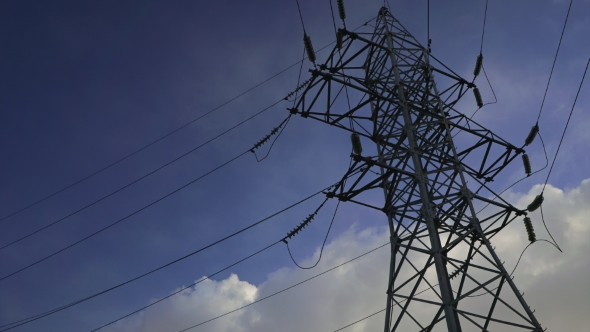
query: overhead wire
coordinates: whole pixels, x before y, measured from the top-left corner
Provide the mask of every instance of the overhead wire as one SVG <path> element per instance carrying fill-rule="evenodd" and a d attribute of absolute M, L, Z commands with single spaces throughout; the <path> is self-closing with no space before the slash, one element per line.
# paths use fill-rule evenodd
<path fill-rule="evenodd" d="M 482 70 L 490 88 L 494 97 L 494 101 L 485 103 L 480 107 L 479 106 L 476 110 L 469 118 L 472 119 L 478 112 L 480 110 L 484 107 L 488 105 L 497 103 L 498 100 L 492 85 L 489 79 L 485 70 L 485 65 L 484 67 L 482 63 Z"/>
<path fill-rule="evenodd" d="M 485 32 L 487 18 L 488 4 L 488 0 L 486 0 L 486 4 L 485 6 L 483 23 L 481 39 L 480 46 L 480 52 L 477 59 L 476 64 L 476 68 L 474 71 L 474 77 L 472 83 L 474 82 L 479 73 L 480 67 L 483 72 L 487 82 L 491 90 L 494 97 L 494 101 L 492 102 L 482 103 L 474 112 L 469 118 L 471 119 L 477 114 L 479 110 L 488 105 L 497 103 L 497 97 L 488 76 L 483 65 L 483 48 Z M 475 90 L 479 91 L 476 86 Z"/>
<path fill-rule="evenodd" d="M 542 138 L 539 131 L 538 126 L 540 118 L 554 69 L 555 65 L 557 59 L 564 34 L 567 24 L 573 1 L 571 0 L 568 9 L 562 30 L 550 73 L 536 122 L 537 130 L 537 135 L 540 139 L 542 144 L 545 156 L 546 161 L 546 165 L 542 168 L 518 180 L 509 186 L 500 193 L 501 194 L 518 183 L 531 176 L 543 170 L 547 167 L 548 163 L 548 159 L 547 154 L 546 147 Z M 588 65 L 587 63 L 584 73 L 577 95 L 569 115 L 568 120 L 560 141 L 559 145 L 560 146 L 564 136 L 567 129 L 567 124 L 569 124 L 569 120 L 573 111 L 578 95 L 585 77 Z M 556 158 L 559 151 L 559 147 L 554 158 L 552 164 L 547 177 L 544 183 L 541 195 L 544 191 L 545 187 L 547 183 Z M 478 213 L 482 211 L 489 206 L 488 202 Z M 554 238 L 549 234 L 552 239 Z M 483 36 L 482 38 L 482 44 L 483 42 Z M 495 200 L 495 196 L 492 200 Z M 543 221 L 544 225 L 545 223 L 544 219 Z M 487 2 L 486 7 L 487 9 Z M 485 68 L 484 73 L 485 75 Z"/>
<path fill-rule="evenodd" d="M 94 176 L 116 165 L 138 153 L 159 142 L 201 119 L 225 106 L 271 80 L 277 77 L 298 64 L 304 60 L 302 60 L 291 65 L 254 86 L 248 89 L 209 111 L 179 127 L 159 138 L 110 164 L 61 189 L 50 194 L 41 199 L 5 216 L 0 219 L 2 221 L 9 218 L 34 206 L 77 185 Z M 319 52 L 330 45 L 330 44 L 318 50 Z"/>
<path fill-rule="evenodd" d="M 573 0 L 570 0 L 570 2 L 564 23 L 556 52 L 553 62 L 548 80 L 540 108 L 537 119 L 537 123 L 538 123 L 541 115 L 546 97 L 551 80 L 554 69 L 560 48 L 566 27 L 573 2 Z"/>
<path fill-rule="evenodd" d="M 324 239 L 317 262 L 311 266 L 309 267 L 303 267 L 298 264 L 292 255 L 288 241 L 287 242 L 285 238 L 283 241 L 286 245 L 288 250 L 288 252 L 294 264 L 301 269 L 309 269 L 313 268 L 318 265 L 322 257 L 323 251 L 328 237 L 335 219 L 339 206 L 341 201 L 339 199 L 335 208 L 334 213 Z M 351 157 L 349 163 L 349 168 L 348 166 L 349 170 L 351 166 L 353 161 L 353 158 Z M 343 186 L 345 186 L 346 182 L 347 179 L 343 179 Z"/>
<path fill-rule="evenodd" d="M 192 153 L 209 144 L 260 115 L 283 101 L 283 98 L 242 121 L 219 134 L 194 148 L 193 148 L 172 160 L 125 185 L 100 198 L 69 214 L 29 233 L 0 247 L 0 250 L 4 249 L 21 241 L 29 237 L 53 226 L 87 209 L 116 194 L 148 177 L 178 161 Z"/>
<path fill-rule="evenodd" d="M 585 68 L 583 76 L 581 81 L 573 104 L 571 109 L 564 129 L 558 145 L 557 150 L 554 157 L 552 162 L 543 187 L 542 192 L 544 191 L 550 176 L 562 144 L 565 135 L 573 113 L 581 89 L 587 72 L 588 66 L 590 63 L 590 58 L 589 58 Z"/>
<path fill-rule="evenodd" d="M 252 151 L 250 148 L 204 174 L 175 189 L 167 194 L 161 197 L 126 216 L 102 228 L 79 240 L 36 261 L 26 266 L 0 278 L 0 281 L 4 280 L 14 275 L 32 267 L 56 255 L 81 243 L 97 235 L 142 211 L 167 198 L 179 191 L 209 175 Z"/>
<path fill-rule="evenodd" d="M 246 260 L 255 256 L 273 247 L 281 242 L 281 240 L 278 240 L 262 249 L 228 266 L 227 266 L 220 270 L 189 285 L 181 288 L 170 294 L 164 297 L 154 301 L 150 302 L 150 304 L 144 306 L 130 313 L 120 317 L 90 331 L 92 332 L 97 331 L 140 312 L 154 305 L 163 301 L 184 291 L 193 287 L 202 282 L 206 280 L 211 280 L 211 278 Z"/>
<path fill-rule="evenodd" d="M 336 330 L 334 330 L 334 332 L 338 332 L 363 321 L 376 315 L 388 309 L 386 308 L 380 310 L 362 318 L 354 322 L 347 325 Z M 429 290 L 433 287 L 439 285 L 437 284 L 436 284 L 417 293 L 414 295 L 419 295 Z M 407 299 L 403 299 L 398 303 L 403 303 L 407 301 Z M 394 307 L 398 305 L 397 303 L 392 305 L 392 307 Z"/>
<path fill-rule="evenodd" d="M 325 274 L 334 270 L 353 261 L 365 256 L 386 246 L 391 242 L 389 242 L 384 244 L 349 260 L 336 266 L 322 272 L 304 280 L 289 287 L 283 289 L 245 305 L 238 308 L 212 318 L 189 327 L 181 330 L 178 332 L 183 332 L 205 324 L 218 319 L 245 308 L 275 296 L 284 292 L 307 282 Z"/>
<path fill-rule="evenodd" d="M 335 21 L 335 17 L 332 2 L 332 0 L 328 0 L 330 5 L 331 15 L 332 18 L 334 31 L 337 36 L 338 32 Z M 349 96 L 347 85 L 344 85 L 345 95 L 346 95 L 347 103 L 349 110 L 351 109 L 350 99 Z M 349 126 L 352 131 L 355 132 L 354 123 L 353 119 L 349 116 Z M 344 70 L 343 67 L 341 72 L 344 79 L 346 80 L 346 75 L 344 74 Z M 338 53 L 341 59 L 342 57 L 340 49 L 339 48 Z M 344 28 L 346 28 L 345 22 L 342 18 Z M 348 79 L 348 83 L 350 83 L 350 79 Z"/>
<path fill-rule="evenodd" d="M 543 148 L 544 154 L 546 160 L 546 164 L 541 168 L 533 172 L 529 175 L 526 175 L 514 182 L 492 198 L 491 201 L 495 201 L 498 197 L 511 188 L 517 184 L 533 175 L 542 171 L 547 167 L 549 163 L 548 161 L 548 157 L 545 144 L 544 145 L 544 141 L 542 138 L 540 131 L 538 131 L 536 135 L 538 136 L 541 142 Z M 488 202 L 485 206 L 480 209 L 477 213 L 478 214 L 488 207 L 491 203 Z M 480 189 L 483 188 L 482 186 Z"/>
<path fill-rule="evenodd" d="M 233 97 L 227 101 L 205 113 L 155 140 L 149 143 L 129 154 L 78 180 L 73 183 L 62 188 L 22 208 L 0 218 L 0 222 L 5 220 L 38 204 L 71 188 L 93 177 L 131 157 L 153 145 L 163 140 L 188 126 L 227 105 L 248 93 L 282 74 L 290 69 L 303 62 L 306 58 L 304 54 L 303 59 L 294 63 L 259 83 L 239 94 Z M 336 42 L 334 41 L 318 49 L 317 52 L 322 51 Z M 368 21 L 361 26 L 365 25 L 370 21 Z M 360 26 L 355 29 L 356 31 Z"/>
<path fill-rule="evenodd" d="M 206 173 L 187 183 L 152 202 L 116 221 L 88 235 L 83 238 L 72 243 L 63 248 L 56 251 L 42 258 L 19 269 L 0 278 L 0 281 L 4 280 L 28 269 L 40 263 L 65 251 L 95 236 L 120 223 L 163 200 L 203 178 L 229 164 L 250 152 L 250 149 L 248 149 Z"/>
<path fill-rule="evenodd" d="M 551 166 L 541 192 L 542 195 L 548 182 L 551 172 L 554 165 L 566 132 L 572 115 L 587 72 L 588 66 L 590 63 L 590 57 L 587 63 L 575 98 L 564 129 L 555 155 L 551 164 Z M 528 247 L 534 243 L 541 241 L 547 242 L 553 245 L 558 250 L 563 253 L 563 251 L 549 230 L 544 218 L 542 207 L 540 204 L 541 220 L 546 230 L 552 241 L 541 239 L 536 240 L 527 245 L 521 254 L 517 263 L 510 276 L 514 273 L 524 253 Z M 533 173 L 522 178 L 503 190 L 498 196 L 500 195 L 513 186 L 532 175 L 541 171 L 548 166 L 548 159 L 545 145 L 539 131 L 537 133 L 543 146 L 543 150 L 545 151 L 546 165 L 542 168 Z M 487 203 L 478 213 L 479 213 L 491 204 Z M 472 297 L 480 296 L 487 293 L 483 293 L 481 294 L 469 296 Z M 496 196 L 491 200 L 495 200 Z"/>
<path fill-rule="evenodd" d="M 102 326 L 91 331 L 92 332 L 97 331 L 105 327 L 139 312 L 149 307 L 181 292 L 194 286 L 199 283 L 216 275 L 256 255 L 268 249 L 281 242 L 285 242 L 287 237 L 285 237 L 262 249 L 253 254 L 252 254 L 241 260 L 226 267 L 221 270 L 194 283 L 188 286 L 182 288 L 167 296 L 149 304 L 128 314 L 110 322 Z M 321 259 L 321 252 L 320 257 Z M 323 252 L 323 246 L 322 249 Z"/>
<path fill-rule="evenodd" d="M 289 245 L 288 241 L 284 240 L 283 241 L 286 245 L 291 259 L 296 266 L 301 269 L 311 269 L 317 266 L 321 260 L 323 252 L 327 239 L 329 235 L 334 221 L 339 207 L 340 201 L 338 201 L 333 215 L 327 231 L 322 244 L 319 255 L 318 260 L 313 265 L 308 267 L 304 267 L 298 264 L 292 255 Z"/>
<path fill-rule="evenodd" d="M 250 229 L 261 224 L 278 215 L 320 194 L 330 186 L 320 190 L 274 213 L 264 218 L 218 240 L 206 246 L 200 248 L 192 252 L 174 260 L 128 280 L 106 289 L 76 301 L 70 303 L 44 312 L 21 320 L 0 326 L 3 327 L 13 325 L 11 328 L 22 325 L 58 312 L 114 290 L 145 277 L 153 273 L 163 269 L 219 244 Z M 237 264 L 243 260 L 240 261 L 228 267 L 228 268 Z M 17 323 L 21 323 L 23 324 L 15 325 Z"/>
<path fill-rule="evenodd" d="M 428 53 L 432 52 L 431 51 L 431 47 L 430 30 L 430 0 L 427 0 L 427 37 Z"/>
<path fill-rule="evenodd" d="M 545 239 L 538 239 L 533 242 L 530 242 L 522 251 L 512 271 L 509 275 L 511 278 L 519 265 L 524 254 L 529 247 L 534 244 L 538 242 L 546 242 L 552 245 L 561 252 L 563 252 L 556 243 L 554 243 Z M 485 295 L 497 289 L 499 287 L 495 287 L 489 291 L 486 291 L 479 294 L 465 296 L 468 297 L 477 297 Z"/>
<path fill-rule="evenodd" d="M 386 308 L 380 310 L 362 318 L 356 321 L 338 329 L 332 332 L 338 332 L 352 326 L 387 310 Z M 513 270 L 509 275 L 512 276 L 519 264 L 524 253 L 534 242 L 528 244 L 521 253 L 517 262 Z M 431 287 L 429 287 L 415 294 L 415 295 L 419 295 L 429 290 L 438 285 L 437 283 Z M 466 296 L 469 297 L 476 297 L 488 294 L 487 292 L 481 294 Z M 555 246 L 554 244 L 549 241 L 542 239 L 536 241 L 542 241 L 547 242 Z M 399 303 L 403 303 L 407 301 L 407 299 L 402 299 Z M 398 305 L 397 303 L 392 305 L 393 308 Z M 492 289 L 492 291 L 496 289 Z"/>
<path fill-rule="evenodd" d="M 296 2 L 297 6 L 300 19 L 302 26 L 302 27 L 305 33 L 305 27 L 304 22 L 302 16 L 302 14 L 299 2 L 300 1 L 296 0 Z"/>
<path fill-rule="evenodd" d="M 50 310 L 40 314 L 36 315 L 8 324 L 1 326 L 0 327 L 3 327 L 26 321 L 32 321 L 31 319 L 35 320 L 60 311 L 68 308 L 74 305 L 78 304 L 105 293 L 113 290 L 159 270 L 176 262 L 189 257 L 191 255 L 197 253 L 195 252 L 177 260 L 172 262 L 153 270 L 146 273 L 138 277 L 132 279 L 103 291 L 95 294 L 83 299 L 76 301 L 64 306 Z M 32 266 L 32 265 L 29 266 L 17 271 L 10 275 L 6 276 L 0 280 L 5 279 Z M 321 48 L 320 50 L 322 50 L 335 42 L 332 42 Z M 370 20 L 355 29 L 355 30 L 359 28 L 364 25 L 367 25 Z M 83 238 L 82 240 L 70 246 L 70 247 L 84 240 Z M 65 250 L 69 248 L 64 248 L 60 252 Z M 314 196 L 320 193 L 321 191 L 313 195 Z M 33 264 L 33 265 L 41 262 L 39 261 Z M 112 224 L 106 228 L 114 225 Z M 57 254 L 55 252 L 52 256 Z M 47 257 L 42 260 L 48 259 Z M 301 67 L 300 69 L 300 75 L 301 73 Z M 311 198 L 309 197 L 303 200 Z M 130 217 L 130 215 L 124 218 Z M 140 211 L 136 211 L 136 213 Z M 119 222 L 123 220 L 119 220 Z M 151 203 L 154 204 L 155 202 Z M 102 230 L 98 231 L 101 232 Z M 96 235 L 97 233 L 93 234 Z"/>
<path fill-rule="evenodd" d="M 124 285 L 144 277 L 177 262 L 197 253 L 224 240 L 223 238 L 222 240 L 212 244 L 205 248 L 202 248 L 197 251 L 183 257 L 160 267 L 120 284 L 98 293 L 97 293 L 85 298 L 57 308 L 14 322 L 0 326 L 0 327 L 4 327 L 8 326 L 13 325 L 7 329 L 1 331 L 4 331 L 33 321 L 58 312 L 66 309 L 70 307 L 86 301 L 91 299 L 95 297 L 113 290 L 118 288 Z M 39 263 L 44 260 L 61 252 L 93 236 L 114 225 L 113 223 L 105 228 L 67 247 L 53 254 L 22 269 L 4 277 L 0 279 L 3 280 L 17 273 L 21 272 L 30 267 Z M 321 51 L 334 43 L 333 41 L 320 49 Z M 356 30 L 362 26 L 367 25 L 372 19 L 354 29 Z M 236 159 L 250 151 L 246 151 L 246 152 L 233 159 L 226 163 L 226 164 Z M 119 220 L 115 224 L 122 221 L 127 218 L 131 216 L 130 214 L 124 218 Z M 313 195 L 301 201 L 301 202 L 310 198 L 320 193 L 321 191 Z M 289 69 L 295 65 L 300 62 L 298 62 L 282 71 Z M 150 206 L 158 202 L 151 202 Z M 300 203 L 300 202 L 292 206 L 287 208 L 287 209 L 292 207 Z M 140 212 L 141 210 L 134 212 L 133 214 Z M 217 168 L 217 169 L 225 165 L 223 164 Z M 274 76 L 276 76 L 283 72 L 280 72 Z M 184 187 L 182 187 L 176 190 L 178 191 Z M 267 219 L 267 218 L 257 223 L 257 224 Z M 168 194 L 168 196 L 174 193 L 174 192 Z M 14 325 L 18 323 L 22 323 L 23 324 Z M 264 84 L 263 82 L 258 85 Z M 273 77 L 267 80 L 267 81 L 273 78 Z M 205 176 L 210 173 L 206 173 Z M 247 228 L 253 227 L 253 225 Z M 238 232 L 246 230 L 244 229 Z M 231 100 L 227 102 L 228 104 Z M 216 169 L 210 172 L 215 171 Z M 143 209 L 148 207 L 144 207 Z M 155 142 L 151 143 L 154 144 Z"/>
<path fill-rule="evenodd" d="M 482 34 L 480 46 L 480 54 L 484 53 L 483 52 L 483 47 L 485 31 L 487 17 L 488 1 L 489 0 L 486 0 L 486 4 L 484 13 L 484 17 L 482 30 Z"/>
<path fill-rule="evenodd" d="M 541 193 L 538 197 L 543 197 L 543 194 L 549 179 L 556 160 L 558 156 L 562 143 L 568 127 L 579 96 L 579 94 L 583 85 L 589 64 L 590 64 L 590 58 L 589 58 L 586 65 L 578 90 L 570 111 L 562 134 L 555 154 L 548 173 L 542 188 Z M 558 250 L 562 251 L 549 230 L 547 226 L 545 221 L 544 216 L 542 209 L 542 205 L 538 205 L 541 209 L 541 215 L 542 221 L 546 230 L 553 241 Z"/>
<path fill-rule="evenodd" d="M 287 126 L 290 120 L 292 115 L 289 115 L 285 120 L 284 125 L 282 124 L 281 123 L 280 130 L 271 144 L 264 157 L 263 157 L 259 159 L 258 156 L 255 151 L 252 151 L 254 154 L 256 158 L 257 162 L 261 162 L 267 158 L 272 150 L 274 146 L 274 145 L 281 135 Z"/>

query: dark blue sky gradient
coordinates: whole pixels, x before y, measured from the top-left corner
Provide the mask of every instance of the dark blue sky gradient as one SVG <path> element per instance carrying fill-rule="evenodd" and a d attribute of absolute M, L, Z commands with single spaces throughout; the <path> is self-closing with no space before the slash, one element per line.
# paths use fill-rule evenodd
<path fill-rule="evenodd" d="M 303 35 L 295 1 L 233 1 L 4 1 L 0 3 L 0 215 L 5 216 L 111 163 L 206 112 L 301 59 Z M 281 209 L 340 179 L 348 164 L 349 134 L 297 116 L 291 121 L 267 160 L 259 164 L 250 154 L 107 231 L 20 274 L 0 282 L 0 325 L 71 302 L 126 280 L 194 250 Z M 536 119 L 569 1 L 490 1 L 484 47 L 484 65 L 500 101 L 481 110 L 474 119 L 519 146 Z M 284 119 L 291 104 L 284 102 L 225 136 L 133 186 L 39 234 L 0 251 L 0 276 L 10 273 L 117 220 L 248 149 Z M 297 86 L 298 66 L 147 150 L 73 188 L 0 223 L 0 246 L 62 217 L 158 167 L 285 96 Z M 13 331 L 88 331 L 237 260 L 281 238 L 321 203 L 320 196 L 227 242 L 123 288 Z M 551 157 L 555 151 L 590 51 L 590 1 L 575 0 L 540 124 Z M 458 73 L 469 79 L 479 50 L 485 1 L 431 2 L 431 33 L 433 54 Z M 587 83 L 581 96 L 550 182 L 562 188 L 573 187 L 588 176 L 588 155 L 590 119 Z M 328 1 L 300 0 L 305 24 L 317 50 L 334 39 Z M 254 285 L 264 281 L 268 273 L 292 263 L 281 245 L 231 270 Z M 391 1 L 393 14 L 422 43 L 426 38 L 426 1 Z M 307 257 L 321 243 L 336 202 L 330 201 L 309 228 L 293 241 L 294 256 Z M 379 213 L 342 203 L 331 239 L 355 222 L 360 228 L 386 224 Z M 346 1 L 349 29 L 375 16 L 382 1 L 351 1 Z M 522 176 L 522 166 L 515 162 L 492 186 L 499 190 Z M 545 160 L 538 141 L 527 149 L 535 169 Z M 544 180 L 546 172 L 522 183 L 514 189 L 522 192 Z M 469 115 L 477 108 L 469 93 L 458 108 Z M 477 81 L 486 102 L 493 98 L 482 76 Z M 302 80 L 308 79 L 309 62 L 304 62 Z M 318 52 L 320 63 L 328 52 Z"/>

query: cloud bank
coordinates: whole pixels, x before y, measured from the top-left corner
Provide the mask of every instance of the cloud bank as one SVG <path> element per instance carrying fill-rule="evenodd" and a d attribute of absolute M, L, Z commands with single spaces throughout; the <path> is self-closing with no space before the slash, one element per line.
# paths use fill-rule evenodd
<path fill-rule="evenodd" d="M 515 281 L 531 308 L 536 310 L 536 317 L 548 331 L 587 331 L 590 321 L 590 261 L 590 179 L 586 179 L 575 188 L 564 190 L 548 185 L 545 191 L 544 215 L 549 229 L 564 252 L 560 253 L 548 243 L 538 242 L 526 251 L 515 274 Z M 387 246 L 368 255 L 276 296 L 190 330 L 195 331 L 242 331 L 246 332 L 297 331 L 334 331 L 384 308 L 385 304 L 385 291 L 389 260 L 389 251 Z M 308 270 L 286 267 L 270 273 L 261 285 L 253 285 L 233 274 L 223 281 L 208 280 L 131 318 L 105 329 L 112 332 L 135 331 L 147 332 L 162 331 L 179 331 L 253 302 L 335 266 L 388 242 L 387 228 L 362 229 L 358 223 L 326 245 L 321 261 L 315 269 Z M 511 272 L 521 252 L 528 245 L 527 236 L 521 221 L 518 219 L 492 240 L 498 254 L 505 261 L 505 265 Z M 381 313 L 343 330 L 353 332 L 382 330 L 385 314 Z M 541 190 L 541 185 L 534 185 L 528 193 L 509 193 L 510 200 L 520 207 L 526 206 Z M 538 239 L 550 239 L 540 218 L 540 210 L 531 215 Z M 299 263 L 304 266 L 313 264 L 319 255 L 319 247 L 313 256 Z"/>

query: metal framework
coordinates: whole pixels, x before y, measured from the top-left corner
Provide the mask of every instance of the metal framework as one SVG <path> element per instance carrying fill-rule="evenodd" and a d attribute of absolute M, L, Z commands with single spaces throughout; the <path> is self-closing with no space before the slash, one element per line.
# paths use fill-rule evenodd
<path fill-rule="evenodd" d="M 507 142 L 454 109 L 461 97 L 474 86 L 438 61 L 383 7 L 379 11 L 373 31 L 355 33 L 342 29 L 338 32 L 342 38 L 324 63 L 311 70 L 311 79 L 290 112 L 350 131 L 366 143 L 370 140 L 375 143 L 375 150 L 353 153 L 351 165 L 339 184 L 325 194 L 333 197 L 383 211 L 387 216 L 391 239 L 391 257 L 387 292 L 385 331 L 542 331 L 541 327 L 492 247 L 490 239 L 517 217 L 526 214 L 496 195 L 487 185 L 523 150 Z M 434 74 L 449 87 L 439 91 L 434 80 Z M 475 208 L 488 203 L 487 211 L 477 213 Z M 384 200 L 379 197 L 378 192 L 384 192 Z"/>

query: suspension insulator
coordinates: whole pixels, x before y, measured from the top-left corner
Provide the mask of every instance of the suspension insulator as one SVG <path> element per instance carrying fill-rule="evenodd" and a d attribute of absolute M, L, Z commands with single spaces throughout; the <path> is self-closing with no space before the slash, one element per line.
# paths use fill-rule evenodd
<path fill-rule="evenodd" d="M 309 60 L 313 63 L 315 63 L 316 59 L 315 51 L 314 51 L 310 37 L 305 33 L 304 36 L 304 44 L 307 54 Z"/>
<path fill-rule="evenodd" d="M 524 167 L 526 175 L 529 176 L 531 175 L 532 170 L 529 158 L 527 154 L 523 154 L 522 157 Z"/>
<path fill-rule="evenodd" d="M 346 15 L 343 0 L 337 0 L 337 4 L 340 18 L 344 21 L 346 17 Z"/>
<path fill-rule="evenodd" d="M 532 223 L 530 218 L 526 217 L 524 219 L 525 228 L 527 232 L 528 236 L 528 240 L 532 243 L 536 241 L 536 237 Z"/>
<path fill-rule="evenodd" d="M 535 138 L 539 130 L 539 128 L 537 124 L 531 128 L 531 130 L 525 140 L 525 145 L 527 146 L 531 144 Z"/>
<path fill-rule="evenodd" d="M 360 155 L 362 152 L 362 147 L 359 134 L 355 132 L 351 134 L 351 140 L 354 154 Z"/>
<path fill-rule="evenodd" d="M 341 49 L 343 45 L 344 31 L 345 30 L 339 29 L 338 30 L 336 36 L 336 45 L 338 49 Z"/>
<path fill-rule="evenodd" d="M 482 68 L 483 59 L 483 55 L 480 53 L 477 58 L 476 61 L 476 65 L 473 73 L 475 78 L 476 77 L 479 75 L 479 74 Z"/>
<path fill-rule="evenodd" d="M 541 195 L 537 195 L 533 201 L 533 202 L 528 205 L 527 208 L 528 211 L 532 212 L 539 208 L 543 202 L 544 200 L 544 198 L 541 193 Z"/>
<path fill-rule="evenodd" d="M 476 101 L 477 104 L 479 108 L 483 107 L 483 102 L 479 89 L 476 87 L 474 87 L 473 91 Z"/>

